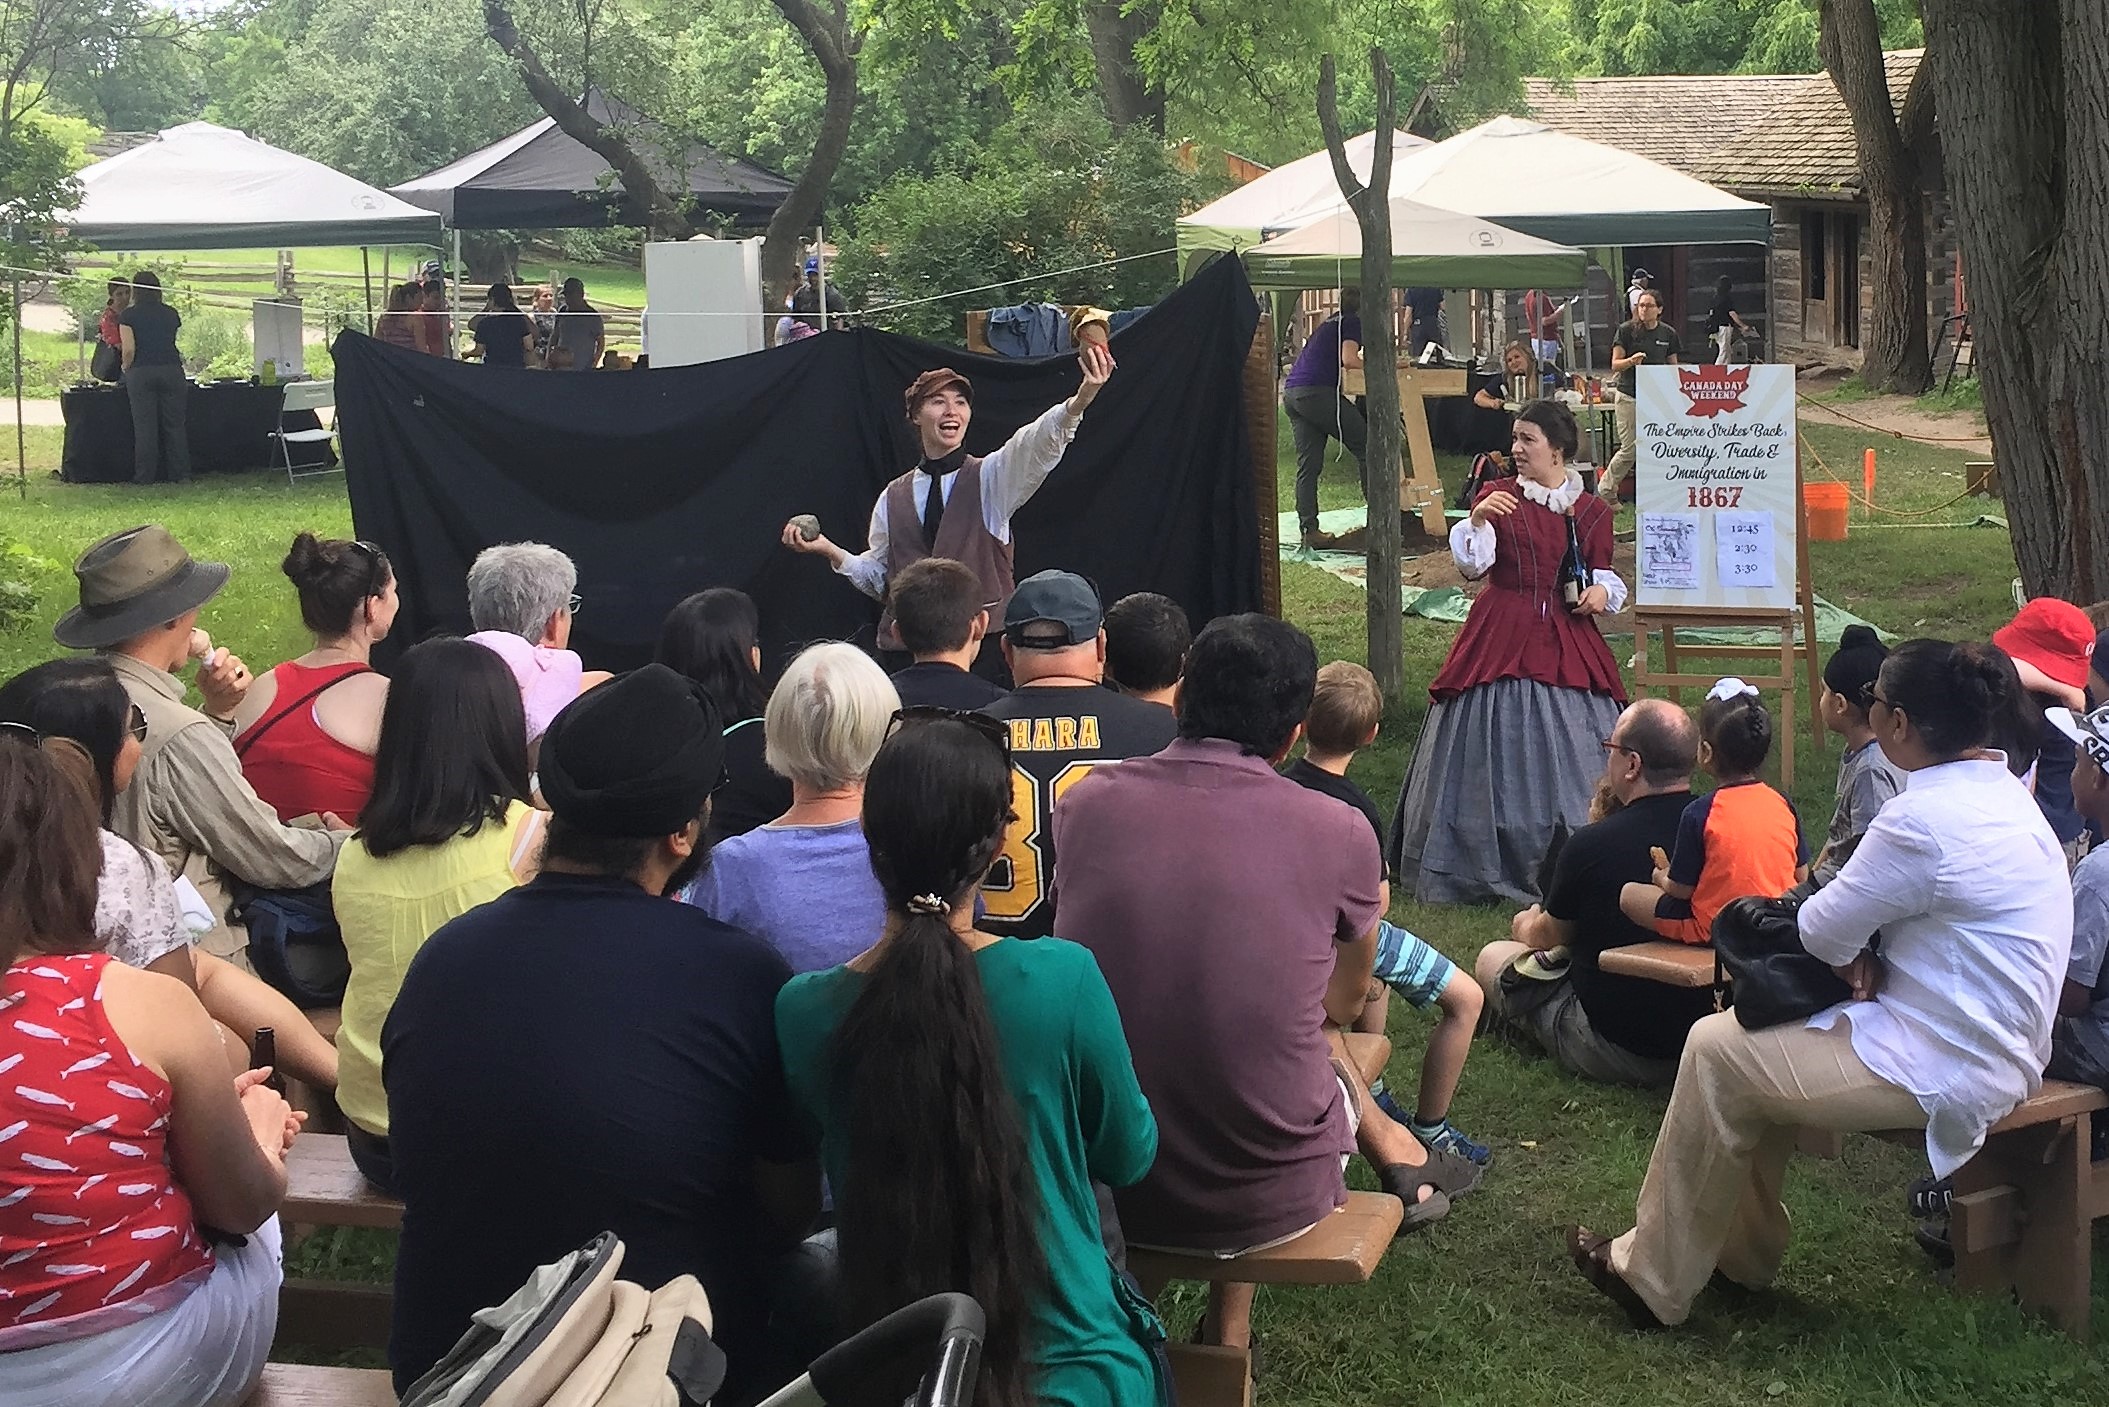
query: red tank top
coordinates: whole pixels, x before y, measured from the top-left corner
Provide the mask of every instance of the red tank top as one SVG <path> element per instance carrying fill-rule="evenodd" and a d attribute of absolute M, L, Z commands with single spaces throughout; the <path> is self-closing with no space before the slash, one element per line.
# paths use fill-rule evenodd
<path fill-rule="evenodd" d="M 355 822 L 370 796 L 374 778 L 374 758 L 329 736 L 315 719 L 316 689 L 370 670 L 360 662 L 307 668 L 289 660 L 271 671 L 277 689 L 270 710 L 234 742 L 246 780 L 283 822 L 311 814 L 334 813 L 348 822 Z"/>
<path fill-rule="evenodd" d="M 88 1336 L 142 1310 L 179 1300 L 212 1268 L 212 1253 L 197 1233 L 190 1198 L 174 1181 L 166 1149 L 171 1090 L 167 1082 L 136 1059 L 109 1025 L 101 1002 L 101 977 L 111 958 L 98 954 L 25 956 L 0 975 L 0 1143 L 0 1351 Z"/>

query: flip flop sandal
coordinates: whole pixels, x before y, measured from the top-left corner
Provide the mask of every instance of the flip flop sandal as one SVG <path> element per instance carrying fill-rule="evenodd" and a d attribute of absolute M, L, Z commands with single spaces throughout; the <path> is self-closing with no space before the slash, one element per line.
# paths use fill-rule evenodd
<path fill-rule="evenodd" d="M 1567 1227 L 1565 1238 L 1567 1249 L 1576 1266 L 1591 1285 L 1621 1308 L 1636 1330 L 1658 1330 L 1666 1327 L 1634 1289 L 1611 1267 L 1610 1256 L 1611 1239 L 1597 1235 L 1577 1224 Z"/>
<path fill-rule="evenodd" d="M 1384 1191 L 1398 1198 L 1404 1204 L 1405 1212 L 1398 1234 L 1402 1235 L 1434 1224 L 1448 1216 L 1452 1204 L 1449 1196 L 1430 1173 L 1430 1167 L 1395 1164 L 1379 1169 L 1379 1179 Z M 1422 1195 L 1424 1189 L 1428 1189 L 1426 1197 Z"/>
<path fill-rule="evenodd" d="M 1910 1185 L 1908 1199 L 1910 1214 L 1919 1220 L 1946 1216 L 1950 1213 L 1953 1191 L 1952 1178 L 1935 1178 L 1929 1173 L 1914 1180 Z"/>

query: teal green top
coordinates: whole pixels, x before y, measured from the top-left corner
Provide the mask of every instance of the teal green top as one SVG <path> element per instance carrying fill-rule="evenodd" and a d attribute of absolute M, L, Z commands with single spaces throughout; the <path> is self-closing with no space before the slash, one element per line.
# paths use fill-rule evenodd
<path fill-rule="evenodd" d="M 975 955 L 1041 1200 L 1041 1240 L 1049 1271 L 1048 1292 L 1035 1309 L 1030 1332 L 1039 1369 L 1041 1402 L 1059 1407 L 1134 1407 L 1163 1400 L 1152 1350 L 1165 1336 L 1153 1312 L 1119 1278 L 1104 1250 L 1091 1180 L 1124 1187 L 1144 1177 L 1157 1153 L 1156 1123 L 1138 1085 L 1116 1006 L 1089 950 L 1057 938 L 999 940 Z M 776 1021 L 790 1095 L 820 1141 L 823 1161 L 833 1187 L 845 1186 L 845 1127 L 830 1107 L 829 1056 L 836 1033 L 865 980 L 862 974 L 839 967 L 794 977 L 777 998 Z"/>

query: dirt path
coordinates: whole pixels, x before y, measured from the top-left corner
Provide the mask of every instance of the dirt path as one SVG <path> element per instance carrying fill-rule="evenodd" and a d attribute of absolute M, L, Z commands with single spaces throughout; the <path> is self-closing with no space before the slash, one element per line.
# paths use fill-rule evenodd
<path fill-rule="evenodd" d="M 1862 427 L 1932 440 L 1942 446 L 1990 458 L 1993 449 L 1981 414 L 1973 411 L 1928 411 L 1920 408 L 1912 398 L 1886 395 L 1834 404 L 1827 401 L 1802 401 L 1799 418 L 1810 423 Z"/>

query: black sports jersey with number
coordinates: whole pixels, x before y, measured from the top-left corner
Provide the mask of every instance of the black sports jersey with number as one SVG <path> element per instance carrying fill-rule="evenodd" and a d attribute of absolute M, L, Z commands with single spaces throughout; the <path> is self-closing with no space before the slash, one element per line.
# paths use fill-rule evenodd
<path fill-rule="evenodd" d="M 1070 786 L 1097 766 L 1155 753 L 1174 740 L 1177 725 L 1170 709 L 1101 687 L 1027 685 L 986 706 L 981 712 L 1008 723 L 1013 767 L 1013 820 L 1002 851 L 982 888 L 984 930 L 1009 936 L 1042 937 L 1055 933 L 1053 810 Z"/>

